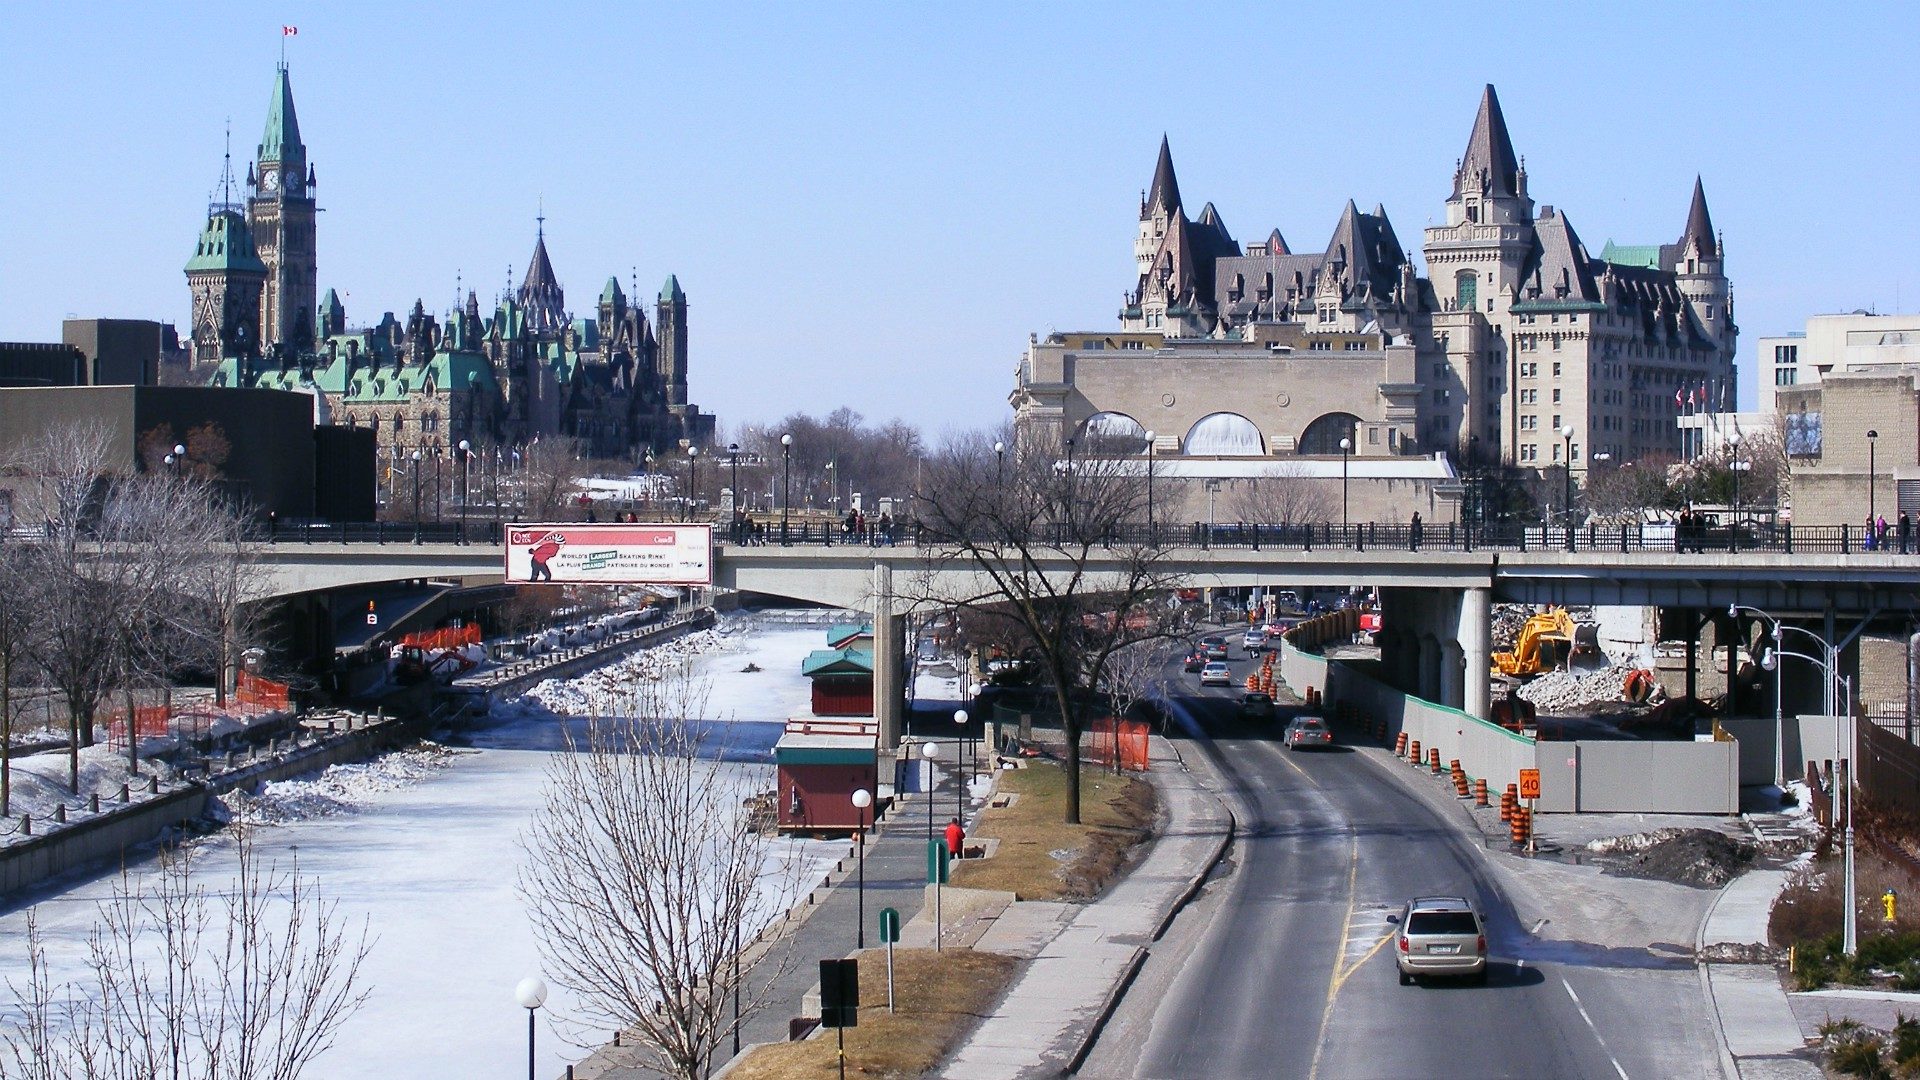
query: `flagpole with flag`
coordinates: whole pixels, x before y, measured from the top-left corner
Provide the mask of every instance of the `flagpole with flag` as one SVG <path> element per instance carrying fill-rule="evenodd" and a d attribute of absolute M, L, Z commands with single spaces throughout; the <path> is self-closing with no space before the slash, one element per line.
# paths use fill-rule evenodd
<path fill-rule="evenodd" d="M 281 51 L 281 64 L 284 68 L 286 61 L 286 39 L 293 36 L 297 36 L 298 32 L 298 26 L 287 24 L 283 24 L 281 28 L 282 32 Z"/>

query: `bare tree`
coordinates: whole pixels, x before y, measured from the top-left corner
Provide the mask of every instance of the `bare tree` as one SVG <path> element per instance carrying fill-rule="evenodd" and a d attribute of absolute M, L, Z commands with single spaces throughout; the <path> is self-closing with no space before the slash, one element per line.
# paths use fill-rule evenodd
<path fill-rule="evenodd" d="M 9 598 L 0 604 L 0 818 L 11 815 L 11 750 L 13 745 L 18 704 L 15 691 L 27 671 L 32 652 L 31 634 L 36 630 L 26 571 L 26 550 L 19 544 L 0 538 L 0 597 Z"/>
<path fill-rule="evenodd" d="M 589 465 L 584 459 L 584 448 L 577 439 L 554 437 L 536 440 L 520 448 L 518 469 L 515 474 L 521 497 L 521 513 L 527 521 L 566 520 L 573 515 L 578 497 L 583 494 L 579 482 L 589 475 Z"/>
<path fill-rule="evenodd" d="M 706 1076 L 714 1049 L 729 1030 L 736 993 L 743 1018 L 764 1008 L 772 984 L 792 958 L 781 949 L 743 970 L 738 960 L 743 927 L 787 908 L 798 890 L 795 872 L 772 869 L 775 853 L 769 840 L 747 821 L 743 804 L 758 791 L 751 778 L 702 749 L 706 688 L 684 667 L 640 684 L 612 717 L 591 719 L 577 738 L 569 728 L 567 752 L 552 756 L 544 799 L 522 841 L 529 857 L 519 884 L 545 960 L 556 981 L 579 996 L 582 1014 L 574 1019 L 631 1033 L 652 1051 L 663 1072 L 686 1080 Z"/>
<path fill-rule="evenodd" d="M 921 571 L 904 584 L 896 577 L 896 593 L 916 606 L 963 609 L 988 620 L 999 619 L 1050 679 L 1066 745 L 1068 794 L 1065 821 L 1080 822 L 1080 708 L 1115 653 L 1135 643 L 1169 636 L 1173 630 L 1153 613 L 1182 583 L 1153 537 L 1145 536 L 1146 462 L 1132 457 L 1074 458 L 1071 445 L 1026 439 L 997 452 L 990 434 L 958 436 L 928 464 L 927 481 L 916 505 L 919 522 L 932 542 Z"/>
<path fill-rule="evenodd" d="M 237 865 L 233 878 L 215 893 L 202 884 L 196 855 L 184 848 L 163 849 L 156 872 L 138 879 L 125 870 L 111 898 L 101 903 L 79 979 L 58 987 L 52 984 L 37 926 L 29 921 L 27 987 L 9 986 L 16 1002 L 0 1025 L 0 1077 L 88 1080 L 298 1080 L 367 999 L 358 974 L 370 947 L 364 924 L 356 932 L 312 880 L 260 858 L 248 830 L 236 831 Z"/>
<path fill-rule="evenodd" d="M 1143 702 L 1160 699 L 1164 691 L 1161 675 L 1175 652 L 1170 638 L 1154 638 L 1136 641 L 1113 652 L 1103 669 L 1100 687 L 1106 695 L 1115 717 L 1125 719 Z"/>
<path fill-rule="evenodd" d="M 1235 490 L 1231 511 L 1242 521 L 1264 524 L 1291 525 L 1325 522 L 1334 519 L 1339 503 L 1328 480 L 1311 477 L 1299 463 L 1283 462 L 1273 473 L 1249 480 Z"/>

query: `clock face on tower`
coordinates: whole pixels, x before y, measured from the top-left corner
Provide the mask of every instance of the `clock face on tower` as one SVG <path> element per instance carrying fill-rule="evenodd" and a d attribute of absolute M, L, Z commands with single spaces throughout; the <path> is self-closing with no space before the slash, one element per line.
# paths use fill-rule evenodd
<path fill-rule="evenodd" d="M 274 170 L 266 170 L 262 177 L 262 185 L 266 191 L 271 192 L 278 190 L 280 180 L 280 175 L 278 171 Z"/>

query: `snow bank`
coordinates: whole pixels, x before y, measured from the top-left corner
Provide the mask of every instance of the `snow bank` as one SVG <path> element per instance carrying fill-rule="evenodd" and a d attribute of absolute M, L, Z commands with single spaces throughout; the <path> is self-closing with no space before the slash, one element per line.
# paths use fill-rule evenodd
<path fill-rule="evenodd" d="M 315 777 L 268 783 L 256 794 L 237 789 L 217 799 L 231 820 L 253 825 L 276 825 L 369 808 L 377 796 L 418 782 L 451 765 L 458 756 L 478 752 L 452 749 L 430 742 L 422 742 L 367 761 L 330 766 Z"/>

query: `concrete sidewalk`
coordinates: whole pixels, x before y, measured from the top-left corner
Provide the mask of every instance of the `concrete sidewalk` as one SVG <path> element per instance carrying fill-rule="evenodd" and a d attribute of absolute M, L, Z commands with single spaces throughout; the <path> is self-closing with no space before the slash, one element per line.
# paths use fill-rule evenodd
<path fill-rule="evenodd" d="M 1165 813 L 1163 828 L 1140 863 L 1097 902 L 1080 906 L 1015 903 L 976 947 L 1033 956 L 1018 980 L 950 1061 L 942 1074 L 957 1080 L 1011 1080 L 1018 1077 L 1057 1076 L 1083 1054 L 1173 912 L 1189 898 L 1220 857 L 1231 834 L 1231 818 L 1219 797 L 1202 787 L 1169 742 L 1154 737 L 1150 778 L 1159 791 Z M 1051 933 L 1035 953 L 1031 947 Z"/>
<path fill-rule="evenodd" d="M 1771 964 L 1708 963 L 1700 965 L 1701 979 L 1720 1043 L 1723 1067 L 1740 1080 L 1817 1080 L 1824 1074 L 1806 1050 L 1806 1039 L 1775 967 Z M 1696 952 L 1715 945 L 1765 944 L 1768 918 L 1773 902 L 1789 878 L 1786 870 L 1754 870 L 1741 875 L 1725 886 L 1702 922 Z"/>

